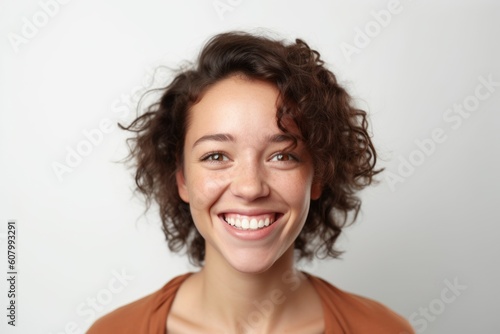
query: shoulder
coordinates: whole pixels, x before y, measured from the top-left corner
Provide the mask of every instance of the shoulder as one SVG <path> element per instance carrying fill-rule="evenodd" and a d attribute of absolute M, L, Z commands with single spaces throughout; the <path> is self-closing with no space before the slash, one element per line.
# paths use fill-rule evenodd
<path fill-rule="evenodd" d="M 306 274 L 318 293 L 322 301 L 325 312 L 326 322 L 335 321 L 339 323 L 341 327 L 348 332 L 360 333 L 383 334 L 391 333 L 398 334 L 413 334 L 414 331 L 407 320 L 384 305 L 374 300 L 341 290 L 321 278 Z"/>
<path fill-rule="evenodd" d="M 191 272 L 174 278 L 157 291 L 131 303 L 121 307 L 98 319 L 88 330 L 87 334 L 97 334 L 112 333 L 123 334 L 154 333 L 161 332 L 165 328 L 167 315 L 176 293 L 179 287 L 185 279 L 191 275 Z"/>

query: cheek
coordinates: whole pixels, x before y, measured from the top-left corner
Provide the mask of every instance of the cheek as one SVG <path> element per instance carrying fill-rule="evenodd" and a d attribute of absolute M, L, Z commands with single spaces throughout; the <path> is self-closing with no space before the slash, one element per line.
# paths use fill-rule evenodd
<path fill-rule="evenodd" d="M 298 173 L 294 175 L 283 176 L 276 178 L 273 187 L 276 192 L 280 194 L 280 197 L 292 206 L 296 211 L 297 215 L 302 216 L 307 214 L 311 197 L 311 191 L 312 177 L 310 177 L 308 173 Z"/>
<path fill-rule="evenodd" d="M 211 206 L 221 195 L 224 190 L 227 186 L 228 182 L 228 177 L 221 173 L 214 173 L 214 174 L 192 178 L 188 184 L 190 200 L 190 205 L 192 209 L 198 209 L 196 210 L 205 209 Z"/>

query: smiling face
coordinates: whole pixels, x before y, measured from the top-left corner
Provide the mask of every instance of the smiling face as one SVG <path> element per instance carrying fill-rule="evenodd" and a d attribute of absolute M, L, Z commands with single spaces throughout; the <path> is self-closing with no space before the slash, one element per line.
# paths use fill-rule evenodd
<path fill-rule="evenodd" d="M 278 91 L 272 84 L 235 75 L 222 80 L 209 88 L 189 112 L 188 130 L 185 137 L 183 169 L 176 173 L 179 195 L 184 201 L 189 203 L 192 216 L 198 230 L 205 240 L 206 248 L 205 261 L 225 261 L 238 271 L 256 273 L 267 270 L 286 253 L 293 257 L 293 243 L 305 223 L 311 199 L 318 199 L 321 187 L 313 183 L 313 167 L 311 157 L 301 141 L 291 150 L 292 139 L 278 128 L 276 118 Z M 296 128 L 291 125 L 286 130 L 298 134 Z"/>

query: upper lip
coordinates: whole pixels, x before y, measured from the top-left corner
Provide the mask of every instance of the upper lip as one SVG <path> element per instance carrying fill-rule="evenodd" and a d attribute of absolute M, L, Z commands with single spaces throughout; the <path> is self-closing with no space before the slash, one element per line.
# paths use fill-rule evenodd
<path fill-rule="evenodd" d="M 270 214 L 274 214 L 279 215 L 283 213 L 281 212 L 270 209 L 225 209 L 227 210 L 222 210 L 217 214 L 219 215 L 232 214 L 236 214 L 244 216 L 254 216 Z"/>

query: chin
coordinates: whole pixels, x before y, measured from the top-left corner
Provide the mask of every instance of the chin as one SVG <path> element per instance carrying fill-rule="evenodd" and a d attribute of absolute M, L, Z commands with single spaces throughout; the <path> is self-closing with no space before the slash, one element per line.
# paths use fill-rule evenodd
<path fill-rule="evenodd" d="M 254 250 L 239 250 L 235 252 L 232 252 L 229 256 L 225 256 L 226 261 L 228 262 L 230 266 L 239 272 L 249 274 L 259 274 L 265 272 L 271 268 L 276 262 L 277 258 L 273 256 L 270 256 L 269 252 L 257 252 Z M 259 253 L 264 253 L 263 256 L 259 256 Z"/>

